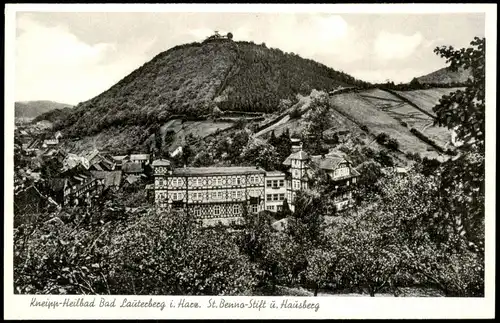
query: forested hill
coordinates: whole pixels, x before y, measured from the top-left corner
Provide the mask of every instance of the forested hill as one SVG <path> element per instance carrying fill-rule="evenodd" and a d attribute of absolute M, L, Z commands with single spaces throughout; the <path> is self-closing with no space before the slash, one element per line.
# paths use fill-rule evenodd
<path fill-rule="evenodd" d="M 251 112 L 271 112 L 277 110 L 281 99 L 292 99 L 299 93 L 307 96 L 313 89 L 329 91 L 339 86 L 367 86 L 368 84 L 343 73 L 311 60 L 302 58 L 297 55 L 250 42 L 235 42 L 227 39 L 180 45 L 161 53 L 134 71 L 108 90 L 92 99 L 80 104 L 67 116 L 55 123 L 56 128 L 65 130 L 68 134 L 77 136 L 94 134 L 113 126 L 138 124 L 149 125 L 161 122 L 173 114 L 183 114 L 194 117 L 209 114 L 216 106 L 221 110 L 233 110 Z"/>
<path fill-rule="evenodd" d="M 38 116 L 53 110 L 58 109 L 62 109 L 68 107 L 68 108 L 72 107 L 71 105 L 52 101 L 26 101 L 24 102 L 15 102 L 15 117 L 34 118 Z"/>
<path fill-rule="evenodd" d="M 456 71 L 452 71 L 448 66 L 444 68 L 440 69 L 431 73 L 417 78 L 418 82 L 422 84 L 440 84 L 444 85 L 449 84 L 462 84 L 466 83 L 468 79 L 471 75 L 470 71 L 465 69 L 461 68 Z"/>

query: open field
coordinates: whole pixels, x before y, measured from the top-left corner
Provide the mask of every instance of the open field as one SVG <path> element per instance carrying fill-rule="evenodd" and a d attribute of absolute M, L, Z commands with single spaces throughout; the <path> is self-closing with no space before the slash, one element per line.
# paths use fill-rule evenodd
<path fill-rule="evenodd" d="M 210 135 L 216 133 L 214 132 L 225 130 L 229 128 L 235 124 L 231 122 L 220 122 L 205 120 L 207 121 L 187 121 L 183 122 L 179 119 L 173 119 L 164 124 L 161 128 L 161 131 L 163 135 L 170 131 L 175 132 L 173 141 L 170 147 L 172 150 L 176 148 L 185 144 L 185 139 L 188 135 L 192 135 L 196 138 L 203 138 Z"/>
<path fill-rule="evenodd" d="M 382 133 L 388 134 L 391 138 L 395 138 L 399 143 L 401 151 L 411 153 L 418 152 L 422 157 L 435 158 L 439 158 L 439 154 L 430 146 L 419 139 L 410 132 L 409 128 L 405 127 L 388 112 L 381 110 L 368 99 L 357 93 L 347 93 L 331 97 L 331 101 L 334 106 L 339 112 L 358 124 L 360 126 L 364 125 L 375 135 Z"/>
<path fill-rule="evenodd" d="M 465 88 L 434 88 L 432 89 L 419 90 L 407 91 L 395 91 L 400 95 L 404 97 L 412 102 L 422 109 L 433 115 L 436 115 L 432 109 L 439 101 L 443 95 L 447 95 L 459 89 L 463 90 Z"/>
<path fill-rule="evenodd" d="M 406 123 L 409 128 L 414 128 L 421 132 L 433 140 L 443 148 L 450 142 L 451 137 L 451 133 L 448 129 L 441 127 L 433 126 L 434 120 L 433 118 L 391 94 L 385 91 L 377 89 L 373 89 L 360 93 L 360 95 L 381 110 L 386 112 L 397 121 Z M 430 101 L 426 103 L 426 107 L 430 107 Z M 408 96 L 411 96 L 411 91 L 407 91 Z"/>

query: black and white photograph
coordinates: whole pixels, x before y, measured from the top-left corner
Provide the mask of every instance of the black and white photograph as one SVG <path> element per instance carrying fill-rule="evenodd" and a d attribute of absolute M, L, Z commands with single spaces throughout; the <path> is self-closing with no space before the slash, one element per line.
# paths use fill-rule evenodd
<path fill-rule="evenodd" d="M 5 94 L 5 276 L 4 293 L 19 304 L 9 309 L 15 318 L 37 310 L 44 316 L 78 313 L 104 318 L 112 314 L 91 314 L 95 310 L 115 311 L 117 316 L 150 312 L 168 319 L 170 312 L 213 316 L 225 310 L 255 318 L 333 316 L 329 310 L 353 302 L 383 302 L 386 307 L 402 298 L 435 302 L 450 300 L 483 302 L 494 296 L 495 181 L 496 39 L 496 6 L 467 6 L 426 12 L 419 7 L 397 11 L 385 6 L 356 5 L 293 10 L 293 5 L 241 7 L 237 5 L 136 7 L 112 7 L 85 5 L 19 7 L 7 4 L 6 37 Z M 493 10 L 494 30 L 486 27 Z"/>

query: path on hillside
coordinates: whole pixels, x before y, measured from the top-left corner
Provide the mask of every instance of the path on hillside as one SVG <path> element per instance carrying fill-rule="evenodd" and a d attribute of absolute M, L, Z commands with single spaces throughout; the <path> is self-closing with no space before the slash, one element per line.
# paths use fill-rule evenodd
<path fill-rule="evenodd" d="M 288 115 L 287 115 L 275 123 L 264 129 L 255 134 L 254 137 L 258 137 L 264 134 L 277 128 L 277 127 L 286 123 L 290 120 L 290 116 Z"/>
<path fill-rule="evenodd" d="M 432 118 L 433 120 L 437 118 L 436 117 L 420 107 L 410 100 L 405 97 L 401 95 L 395 91 L 387 89 L 384 89 L 380 88 L 380 90 L 384 91 L 393 95 L 412 106 L 420 111 L 425 114 Z"/>

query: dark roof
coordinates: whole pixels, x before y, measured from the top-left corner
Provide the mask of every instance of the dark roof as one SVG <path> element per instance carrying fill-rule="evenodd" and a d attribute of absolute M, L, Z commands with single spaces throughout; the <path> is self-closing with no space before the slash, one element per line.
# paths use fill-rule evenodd
<path fill-rule="evenodd" d="M 183 176 L 194 176 L 201 175 L 199 176 L 214 175 L 236 175 L 259 174 L 265 174 L 265 170 L 254 167 L 187 167 L 185 168 L 175 168 L 172 175 Z"/>
<path fill-rule="evenodd" d="M 47 181 L 47 184 L 50 189 L 55 192 L 62 191 L 64 188 L 65 184 L 67 180 L 66 178 L 52 178 Z"/>
<path fill-rule="evenodd" d="M 311 161 L 317 165 L 320 169 L 329 170 L 335 170 L 339 165 L 340 164 L 344 162 L 348 163 L 348 161 L 344 158 L 340 156 L 336 155 L 327 155 L 323 156 L 313 156 L 311 157 Z"/>
<path fill-rule="evenodd" d="M 291 161 L 292 159 L 303 160 L 307 160 L 309 159 L 309 155 L 305 152 L 302 150 L 299 151 L 294 153 L 293 153 L 287 157 L 285 161 L 282 163 L 285 165 L 291 165 Z"/>
<path fill-rule="evenodd" d="M 122 171 L 125 173 L 141 173 L 143 172 L 143 168 L 141 164 L 139 163 L 129 162 L 122 164 Z"/>
<path fill-rule="evenodd" d="M 91 172 L 95 178 L 100 179 L 104 179 L 104 187 L 115 186 L 120 186 L 121 183 L 122 173 L 121 171 L 91 171 Z"/>

